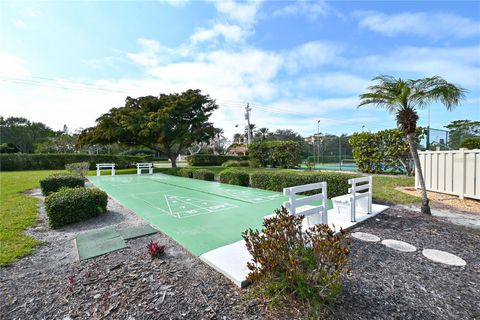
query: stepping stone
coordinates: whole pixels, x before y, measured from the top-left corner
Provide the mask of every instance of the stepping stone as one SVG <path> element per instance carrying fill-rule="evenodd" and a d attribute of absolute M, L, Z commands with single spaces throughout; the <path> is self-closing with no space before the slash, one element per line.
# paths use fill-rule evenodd
<path fill-rule="evenodd" d="M 403 252 L 414 252 L 416 251 L 416 247 L 408 243 L 401 241 L 390 239 L 386 239 L 381 242 L 381 243 L 386 246 L 392 249 Z"/>
<path fill-rule="evenodd" d="M 421 252 L 425 257 L 435 262 L 437 262 L 449 265 L 456 266 L 464 266 L 466 265 L 466 261 L 459 257 L 455 255 L 448 252 L 439 250 L 431 249 L 425 249 Z"/>
<path fill-rule="evenodd" d="M 355 233 L 351 233 L 351 236 L 359 240 L 369 242 L 376 242 L 380 241 L 380 238 L 377 236 L 369 233 L 359 232 L 353 232 Z"/>

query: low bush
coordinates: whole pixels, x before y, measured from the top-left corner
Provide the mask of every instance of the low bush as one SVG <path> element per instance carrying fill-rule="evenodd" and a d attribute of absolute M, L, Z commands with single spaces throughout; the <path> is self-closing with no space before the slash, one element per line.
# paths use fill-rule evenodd
<path fill-rule="evenodd" d="M 178 170 L 178 176 L 184 177 L 187 178 L 193 178 L 193 172 L 194 170 L 190 168 L 182 168 Z"/>
<path fill-rule="evenodd" d="M 280 192 L 282 192 L 284 188 L 318 182 L 327 182 L 328 198 L 339 196 L 347 193 L 349 185 L 348 183 L 348 179 L 358 177 L 357 175 L 331 172 L 287 172 L 283 171 L 279 172 L 268 172 L 268 169 L 260 172 L 255 172 L 250 175 L 251 187 Z"/>
<path fill-rule="evenodd" d="M 0 154 L 0 171 L 38 170 L 64 170 L 66 164 L 78 162 L 90 162 L 90 170 L 94 170 L 96 168 L 95 163 L 116 163 L 116 169 L 134 167 L 137 162 L 147 162 L 149 158 L 140 156 L 99 155 L 87 154 L 22 154 Z"/>
<path fill-rule="evenodd" d="M 53 228 L 58 228 L 69 224 L 86 220 L 106 212 L 108 197 L 106 193 L 96 188 L 62 188 L 61 190 L 50 195 L 45 200 L 45 206 L 50 226 Z"/>
<path fill-rule="evenodd" d="M 84 187 L 85 181 L 83 177 L 79 175 L 75 174 L 54 174 L 56 175 L 51 175 L 41 180 L 40 181 L 41 190 L 44 195 L 48 195 L 59 190 L 64 187 L 74 188 L 79 187 Z"/>
<path fill-rule="evenodd" d="M 73 163 L 67 164 L 65 165 L 65 169 L 71 173 L 79 175 L 83 177 L 85 177 L 88 172 L 90 167 L 90 163 L 86 162 L 75 162 L 77 163 Z"/>
<path fill-rule="evenodd" d="M 223 164 L 225 162 L 229 160 L 248 160 L 248 157 L 230 156 L 224 155 L 202 154 L 196 154 L 187 157 L 188 164 L 191 166 L 219 166 Z"/>
<path fill-rule="evenodd" d="M 229 160 L 223 163 L 222 164 L 223 167 L 247 167 L 251 166 L 251 165 L 250 161 L 246 160 L 240 160 L 242 161 L 234 160 Z"/>
<path fill-rule="evenodd" d="M 297 167 L 300 162 L 301 154 L 300 145 L 298 142 L 290 141 L 262 141 L 260 142 L 255 142 L 249 146 L 249 154 L 252 161 L 258 163 L 264 167 L 268 166 L 286 168 Z"/>
<path fill-rule="evenodd" d="M 197 170 L 193 170 L 193 178 L 196 179 L 210 181 L 214 181 L 214 172 L 204 169 L 199 169 Z"/>
<path fill-rule="evenodd" d="M 229 169 L 224 170 L 219 174 L 220 182 L 223 183 L 244 186 L 249 186 L 250 182 L 250 176 L 248 173 L 244 172 L 231 168 Z"/>
<path fill-rule="evenodd" d="M 254 290 L 272 303 L 291 300 L 293 298 L 307 307 L 313 317 L 317 318 L 322 305 L 330 302 L 341 290 L 341 275 L 348 271 L 348 262 L 350 241 L 343 229 L 337 234 L 326 225 L 317 225 L 302 233 L 302 221 L 303 217 L 290 215 L 284 207 L 276 210 L 274 217 L 265 219 L 262 231 L 249 229 L 242 234 L 248 250 L 254 259 L 246 265 L 250 271 L 248 279 L 257 290 Z"/>
<path fill-rule="evenodd" d="M 176 167 L 174 168 L 156 168 L 155 167 L 154 172 L 158 172 L 169 175 L 178 176 L 180 175 L 179 172 L 182 169 L 177 167 Z"/>
<path fill-rule="evenodd" d="M 474 149 L 480 149 L 480 137 L 467 137 L 462 141 L 460 146 L 461 148 Z"/>

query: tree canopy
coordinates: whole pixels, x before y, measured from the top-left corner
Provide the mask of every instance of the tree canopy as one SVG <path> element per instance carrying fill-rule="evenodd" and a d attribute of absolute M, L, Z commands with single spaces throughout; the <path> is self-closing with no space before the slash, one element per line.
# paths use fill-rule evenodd
<path fill-rule="evenodd" d="M 188 90 L 179 94 L 161 94 L 157 96 L 147 96 L 136 98 L 127 97 L 123 107 L 113 108 L 107 113 L 98 118 L 96 126 L 84 130 L 79 137 L 79 145 L 119 143 L 131 146 L 143 146 L 155 151 L 162 152 L 172 161 L 172 166 L 176 166 L 176 159 L 181 150 L 189 147 L 194 143 L 207 142 L 215 135 L 214 125 L 208 121 L 212 113 L 219 106 L 207 95 L 202 95 L 200 90 Z"/>
<path fill-rule="evenodd" d="M 461 145 L 462 141 L 467 138 L 480 136 L 480 121 L 462 120 L 456 120 L 445 126 L 449 131 L 449 142 L 448 144 L 450 149 L 458 149 Z"/>
<path fill-rule="evenodd" d="M 56 132 L 44 124 L 39 122 L 30 122 L 28 119 L 20 117 L 13 117 L 5 118 L 0 116 L 0 142 L 4 147 L 4 148 L 14 152 L 33 153 L 36 145 L 45 141 L 50 137 L 56 136 Z"/>

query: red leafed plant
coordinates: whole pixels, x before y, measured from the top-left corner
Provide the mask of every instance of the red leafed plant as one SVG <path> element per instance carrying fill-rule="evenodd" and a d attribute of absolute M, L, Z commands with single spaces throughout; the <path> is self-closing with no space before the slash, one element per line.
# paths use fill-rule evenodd
<path fill-rule="evenodd" d="M 68 278 L 69 282 L 69 287 L 70 291 L 72 291 L 74 287 L 75 281 L 75 277 L 74 275 L 70 275 Z"/>
<path fill-rule="evenodd" d="M 152 240 L 147 246 L 148 252 L 152 258 L 158 257 L 164 254 L 165 250 L 165 245 L 161 245 L 157 242 L 155 242 Z"/>

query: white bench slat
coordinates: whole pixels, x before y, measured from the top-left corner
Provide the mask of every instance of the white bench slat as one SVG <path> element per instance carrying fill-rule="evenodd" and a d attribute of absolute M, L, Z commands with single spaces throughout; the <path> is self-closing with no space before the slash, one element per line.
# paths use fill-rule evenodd
<path fill-rule="evenodd" d="M 298 186 L 291 187 L 287 188 L 284 189 L 284 194 L 286 195 L 290 195 L 292 193 L 297 193 L 319 189 L 323 188 L 326 184 L 325 182 L 317 182 L 319 183 L 314 183 Z M 286 189 L 288 193 L 285 193 L 286 191 Z"/>

